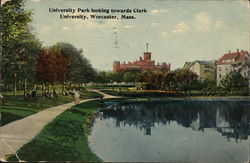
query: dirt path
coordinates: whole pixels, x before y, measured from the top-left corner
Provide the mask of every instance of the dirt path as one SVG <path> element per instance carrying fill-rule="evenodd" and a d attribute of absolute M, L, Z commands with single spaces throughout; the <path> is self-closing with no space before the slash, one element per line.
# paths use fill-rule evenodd
<path fill-rule="evenodd" d="M 50 122 L 56 117 L 67 109 L 75 105 L 75 102 L 65 104 L 54 107 L 49 108 L 37 113 L 24 118 L 13 122 L 3 126 L 0 129 L 0 136 L 1 140 L 0 145 L 0 161 L 4 161 L 4 158 L 9 154 L 15 154 L 17 150 L 30 141 Z M 120 97 L 108 95 L 97 90 L 90 90 L 98 93 L 103 95 L 105 99 L 110 98 L 120 98 Z M 92 99 L 85 99 L 80 101 L 81 103 L 86 102 L 92 100 L 94 100 L 94 98 Z"/>

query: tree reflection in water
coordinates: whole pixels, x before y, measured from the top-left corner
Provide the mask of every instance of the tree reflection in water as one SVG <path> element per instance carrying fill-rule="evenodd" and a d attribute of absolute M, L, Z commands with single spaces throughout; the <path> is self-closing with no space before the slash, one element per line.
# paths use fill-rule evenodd
<path fill-rule="evenodd" d="M 132 102 L 134 101 L 122 102 L 102 109 L 100 116 L 105 119 L 110 118 L 115 119 L 117 128 L 121 125 L 133 125 L 142 130 L 144 130 L 145 135 L 151 135 L 151 129 L 156 123 L 164 125 L 168 125 L 172 121 L 176 121 L 178 125 L 191 128 L 197 131 L 204 131 L 205 128 L 214 128 L 229 140 L 229 138 L 235 138 L 235 140 L 242 139 L 246 140 L 250 132 L 250 114 L 249 101 L 209 101 L 187 100 L 153 100 L 149 101 L 140 101 Z"/>

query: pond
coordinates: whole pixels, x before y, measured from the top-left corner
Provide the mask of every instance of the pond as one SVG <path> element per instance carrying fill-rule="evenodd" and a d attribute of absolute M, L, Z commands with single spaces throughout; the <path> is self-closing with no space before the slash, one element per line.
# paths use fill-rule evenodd
<path fill-rule="evenodd" d="M 104 162 L 197 162 L 222 162 L 226 163 L 233 162 L 238 163 L 247 161 L 249 157 L 250 113 L 250 102 L 245 100 L 238 101 L 236 100 L 227 101 L 185 100 L 156 100 L 129 101 L 113 103 L 103 107 L 98 116 L 95 120 L 89 140 L 89 145 L 92 151 L 98 155 Z"/>

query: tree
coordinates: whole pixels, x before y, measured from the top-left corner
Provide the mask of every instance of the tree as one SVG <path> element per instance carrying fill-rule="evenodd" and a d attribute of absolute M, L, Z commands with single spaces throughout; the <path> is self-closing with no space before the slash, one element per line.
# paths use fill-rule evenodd
<path fill-rule="evenodd" d="M 179 70 L 174 72 L 158 71 L 153 72 L 153 71 L 148 70 L 141 73 L 138 79 L 138 81 L 146 84 L 147 89 L 167 89 L 167 90 L 171 89 L 175 89 L 186 90 L 195 89 L 196 85 L 198 81 L 198 76 L 194 73 L 188 70 Z"/>
<path fill-rule="evenodd" d="M 143 71 L 139 76 L 137 80 L 143 84 L 145 85 L 146 89 L 156 89 L 155 86 L 155 75 L 153 71 L 147 70 L 145 71 Z"/>
<path fill-rule="evenodd" d="M 137 78 L 138 74 L 137 72 L 126 72 L 124 75 L 124 81 L 127 82 L 131 82 L 135 83 Z"/>
<path fill-rule="evenodd" d="M 220 85 L 221 86 L 227 90 L 238 90 L 243 89 L 248 87 L 248 80 L 241 75 L 239 71 L 235 71 L 235 70 L 230 72 L 221 80 Z"/>
<path fill-rule="evenodd" d="M 106 84 L 108 83 L 107 73 L 105 71 L 101 71 L 97 73 L 96 81 L 97 83 Z"/>
<path fill-rule="evenodd" d="M 96 72 L 92 67 L 88 59 L 85 58 L 82 54 L 83 51 L 80 49 L 78 49 L 72 45 L 73 44 L 62 42 L 60 42 L 53 46 L 58 47 L 59 47 L 62 49 L 64 57 L 68 58 L 69 62 L 69 73 L 65 81 L 71 84 L 72 83 L 78 83 L 78 84 L 82 83 L 86 83 L 92 81 L 96 78 Z"/>
<path fill-rule="evenodd" d="M 120 71 L 116 73 L 113 73 L 113 77 L 112 78 L 113 82 L 118 82 L 119 83 L 124 81 L 124 76 L 125 72 L 124 71 Z"/>
<path fill-rule="evenodd" d="M 2 47 L 3 51 L 2 60 L 2 68 L 3 80 L 5 84 L 13 83 L 13 95 L 15 95 L 17 86 L 15 85 L 19 81 L 23 81 L 24 85 L 24 95 L 26 88 L 26 81 L 29 76 L 29 80 L 34 79 L 33 73 L 34 75 L 35 60 L 38 53 L 41 47 L 41 44 L 35 37 L 31 32 L 32 28 L 29 24 L 31 21 L 31 12 L 24 9 L 24 1 L 20 0 L 13 1 L 9 1 L 4 4 L 1 9 L 2 13 L 1 25 L 2 25 L 1 31 L 2 35 Z"/>
<path fill-rule="evenodd" d="M 52 85 L 56 82 L 62 82 L 68 74 L 68 59 L 62 54 L 63 52 L 60 48 L 56 47 L 52 47 L 48 48 L 44 48 L 40 53 L 38 56 L 37 60 L 36 71 L 36 77 L 38 81 L 41 81 L 45 83 L 51 83 Z"/>

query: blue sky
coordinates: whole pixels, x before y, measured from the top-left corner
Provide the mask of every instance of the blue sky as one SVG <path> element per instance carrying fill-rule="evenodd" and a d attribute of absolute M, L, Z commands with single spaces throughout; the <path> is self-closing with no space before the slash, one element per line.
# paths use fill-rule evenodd
<path fill-rule="evenodd" d="M 146 49 L 145 43 L 149 42 L 149 49 L 152 53 L 152 58 L 157 62 L 170 62 L 172 66 L 172 70 L 179 67 L 182 67 L 185 62 L 200 59 L 210 60 L 217 59 L 229 50 L 236 51 L 237 48 L 249 51 L 249 31 L 250 9 L 247 1 L 243 0 L 212 1 L 200 0 L 193 1 L 189 0 L 184 1 L 164 0 L 155 1 L 151 0 L 53 0 L 27 0 L 27 8 L 33 11 L 33 21 L 32 25 L 37 36 L 42 41 L 44 46 L 49 46 L 61 41 L 72 43 L 75 47 L 83 49 L 83 55 L 89 59 L 95 69 L 102 70 L 112 70 L 112 64 L 114 60 L 127 61 L 134 61 L 140 57 Z M 141 14 L 133 14 L 137 18 L 134 20 L 95 20 L 91 19 L 85 20 L 71 20 L 67 19 L 63 20 L 59 18 L 59 13 L 50 13 L 48 8 L 97 8 L 132 9 L 136 8 L 143 9 L 147 9 L 147 13 Z"/>

